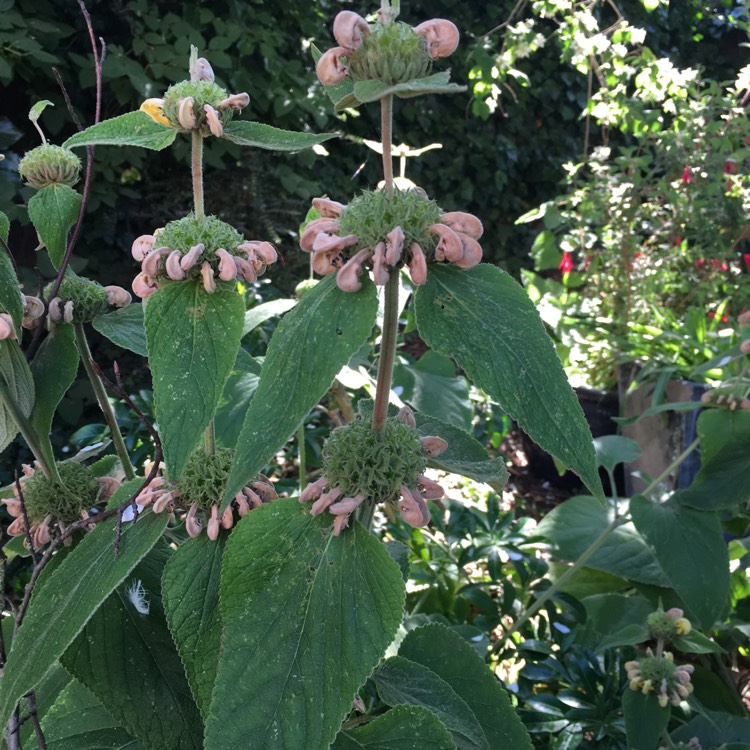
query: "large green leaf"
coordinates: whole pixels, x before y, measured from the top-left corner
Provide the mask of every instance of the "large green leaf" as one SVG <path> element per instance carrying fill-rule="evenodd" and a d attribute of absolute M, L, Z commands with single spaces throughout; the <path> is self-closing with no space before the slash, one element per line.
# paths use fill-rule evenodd
<path fill-rule="evenodd" d="M 255 475 L 287 440 L 329 387 L 339 370 L 362 345 L 372 331 L 377 309 L 377 300 L 374 285 L 363 277 L 363 288 L 354 294 L 339 290 L 334 276 L 329 276 L 304 295 L 295 308 L 286 314 L 276 329 L 269 344 L 258 388 L 247 411 L 225 497 L 225 505 L 248 480 Z"/>
<path fill-rule="evenodd" d="M 225 383 L 234 363 L 240 344 L 244 313 L 244 302 L 232 285 L 222 284 L 210 295 L 199 282 L 184 281 L 168 284 L 159 288 L 147 301 L 145 315 L 145 324 L 148 341 L 149 361 L 153 377 L 154 403 L 168 471 L 171 476 L 178 477 L 208 424 L 213 417 Z"/>
<path fill-rule="evenodd" d="M 133 303 L 127 306 L 99 316 L 92 321 L 92 325 L 96 330 L 118 346 L 134 352 L 144 357 L 148 357 L 148 352 L 144 320 L 144 304 Z"/>
<path fill-rule="evenodd" d="M 158 151 L 168 147 L 174 141 L 178 131 L 174 128 L 166 126 L 157 122 L 144 112 L 140 111 L 135 111 L 96 124 L 74 135 L 62 145 L 66 148 L 101 145 L 136 146 Z"/>
<path fill-rule="evenodd" d="M 43 679 L 34 689 L 34 693 L 37 715 L 40 720 L 44 718 L 65 688 L 71 681 L 71 675 L 58 663 L 50 668 Z M 21 727 L 20 735 L 22 747 L 35 747 L 26 744 L 34 732 L 32 722 L 25 722 Z M 26 712 L 23 700 L 21 706 L 21 713 Z M 11 643 L 9 638 L 5 643 L 7 649 Z"/>
<path fill-rule="evenodd" d="M 116 519 L 112 518 L 97 525 L 76 547 L 50 575 L 45 586 L 45 597 L 33 597 L 23 623 L 16 636 L 0 681 L 0 725 L 5 726 L 18 700 L 38 683 L 78 634 L 106 598 L 124 579 L 157 542 L 166 527 L 167 514 L 145 513 L 136 523 L 124 524 L 118 556 L 113 555 Z M 132 480 L 121 492 L 133 491 L 142 480 Z"/>
<path fill-rule="evenodd" d="M 744 410 L 730 411 L 722 409 L 705 410 L 698 418 L 697 429 L 701 447 L 701 468 L 692 485 L 678 495 L 680 503 L 701 510 L 714 510 L 729 509 L 750 499 L 750 412 Z"/>
<path fill-rule="evenodd" d="M 676 742 L 680 741 L 686 743 L 693 737 L 698 737 L 702 748 L 711 748 L 718 747 L 723 743 L 735 742 L 746 749 L 750 744 L 750 723 L 746 716 L 738 716 L 718 711 L 703 711 L 701 715 L 696 714 L 691 720 L 673 732 L 672 739 Z"/>
<path fill-rule="evenodd" d="M 296 151 L 308 148 L 337 136 L 337 133 L 324 133 L 320 134 L 289 131 L 277 128 L 266 124 L 249 121 L 233 121 L 224 126 L 224 137 L 236 144 L 243 146 L 251 146 L 268 150 L 283 151 Z"/>
<path fill-rule="evenodd" d="M 219 607 L 219 586 L 225 540 L 224 535 L 214 542 L 205 536 L 187 541 L 180 545 L 167 564 L 162 581 L 162 596 L 168 623 L 182 661 L 194 696 L 204 718 L 208 716 L 212 689 L 215 682 L 221 642 L 222 625 Z"/>
<path fill-rule="evenodd" d="M 400 656 L 423 665 L 442 678 L 469 707 L 480 724 L 487 746 L 495 750 L 532 750 L 531 741 L 504 688 L 470 644 L 448 627 L 437 622 L 413 630 L 407 634 L 398 650 Z"/>
<path fill-rule="evenodd" d="M 0 247 L 0 312 L 7 312 L 11 317 L 18 334 L 21 330 L 21 325 L 24 311 L 22 298 L 18 280 L 12 260 L 4 247 Z"/>
<path fill-rule="evenodd" d="M 613 509 L 604 507 L 596 498 L 588 496 L 578 496 L 565 501 L 545 516 L 537 527 L 537 533 L 550 539 L 556 546 L 554 553 L 561 559 L 573 562 L 604 532 L 614 518 Z M 620 526 L 613 531 L 603 545 L 586 563 L 587 567 L 605 571 L 628 580 L 665 587 L 670 585 L 654 554 L 634 526 L 628 523 Z"/>
<path fill-rule="evenodd" d="M 55 326 L 45 338 L 31 364 L 31 371 L 34 379 L 36 398 L 30 417 L 31 423 L 39 435 L 45 459 L 49 462 L 54 462 L 54 457 L 49 439 L 49 435 L 55 411 L 63 397 L 75 379 L 79 365 L 79 354 L 76 346 L 73 326 Z"/>
<path fill-rule="evenodd" d="M 730 580 L 727 545 L 723 538 L 720 520 L 715 512 L 698 511 L 678 504 L 674 498 L 662 504 L 656 504 L 638 494 L 630 500 L 630 509 L 634 524 L 651 548 L 672 587 L 698 622 L 701 629 L 708 630 L 726 609 L 728 603 Z"/>
<path fill-rule="evenodd" d="M 380 698 L 391 707 L 404 704 L 421 706 L 432 711 L 451 733 L 458 750 L 493 750 L 488 745 L 481 726 L 473 712 L 448 684 L 431 670 L 425 666 L 399 656 L 388 659 L 380 666 L 373 676 Z"/>
<path fill-rule="evenodd" d="M 144 746 L 116 723 L 112 717 L 89 690 L 74 679 L 63 692 L 42 722 L 42 727 L 49 750 L 147 750 Z"/>
<path fill-rule="evenodd" d="M 169 630 L 161 603 L 160 589 L 163 570 L 171 551 L 163 542 L 154 548 L 101 606 L 63 656 L 62 664 L 89 689 L 118 722 L 131 734 L 152 750 L 197 750 L 202 747 L 202 721 Z"/>
<path fill-rule="evenodd" d="M 455 745 L 449 732 L 435 714 L 423 707 L 402 705 L 398 706 L 363 726 L 342 731 L 332 746 L 333 750 L 455 750 Z"/>
<path fill-rule="evenodd" d="M 654 693 L 646 694 L 626 688 L 622 698 L 622 703 L 629 750 L 656 750 L 660 738 L 667 727 L 671 712 L 669 707 L 661 708 Z"/>
<path fill-rule="evenodd" d="M 273 317 L 282 315 L 294 307 L 297 303 L 297 299 L 285 298 L 280 298 L 260 304 L 246 311 L 243 326 L 243 337 L 260 325 Z"/>
<path fill-rule="evenodd" d="M 66 250 L 68 233 L 78 217 L 82 199 L 81 195 L 68 185 L 62 184 L 54 184 L 42 188 L 29 200 L 28 207 L 29 216 L 38 234 L 40 241 L 47 249 L 50 259 L 55 267 L 59 269 Z"/>
<path fill-rule="evenodd" d="M 452 266 L 431 265 L 426 284 L 417 289 L 415 307 L 418 327 L 421 335 L 432 348 L 455 359 L 474 383 L 495 399 L 535 442 L 580 476 L 594 495 L 603 496 L 591 435 L 580 406 L 533 303 L 520 285 L 497 267 L 482 264 L 466 271 Z"/>
<path fill-rule="evenodd" d="M 235 447 L 242 429 L 248 406 L 256 391 L 260 380 L 261 364 L 244 350 L 240 348 L 235 364 L 225 385 L 215 416 L 215 432 L 217 440 L 223 445 L 229 447 Z"/>
<path fill-rule="evenodd" d="M 35 398 L 35 393 L 33 377 L 29 366 L 17 341 L 3 338 L 0 342 L 0 377 L 3 381 L 9 397 L 24 416 L 28 417 L 31 413 Z M 4 450 L 14 439 L 18 433 L 18 427 L 10 412 L 0 398 L 0 451 Z"/>
<path fill-rule="evenodd" d="M 314 518 L 295 500 L 281 500 L 254 510 L 240 521 L 229 539 L 224 556 L 221 586 L 221 609 L 224 626 L 223 648 L 206 731 L 206 747 L 210 750 L 229 748 L 252 748 L 256 750 L 293 750 L 329 747 L 352 706 L 352 700 L 393 639 L 402 616 L 404 584 L 398 567 L 381 543 L 357 523 L 337 537 L 330 532 L 331 518 L 327 514 Z"/>
<path fill-rule="evenodd" d="M 420 79 L 415 79 L 404 83 L 390 84 L 377 80 L 368 80 L 356 82 L 353 88 L 353 95 L 360 103 L 366 103 L 378 100 L 390 94 L 405 98 L 409 98 L 425 94 L 459 93 L 466 90 L 466 86 L 450 83 L 449 79 L 450 75 L 449 71 L 443 71 Z"/>

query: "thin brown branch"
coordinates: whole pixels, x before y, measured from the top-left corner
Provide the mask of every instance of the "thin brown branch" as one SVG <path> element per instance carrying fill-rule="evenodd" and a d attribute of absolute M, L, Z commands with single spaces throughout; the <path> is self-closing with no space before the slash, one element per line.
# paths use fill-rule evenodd
<path fill-rule="evenodd" d="M 58 70 L 54 67 L 52 67 L 53 76 L 54 75 L 65 101 L 68 112 L 76 127 L 79 132 L 84 129 L 82 124 L 76 113 L 66 87 Z"/>
<path fill-rule="evenodd" d="M 25 696 L 29 703 L 29 713 L 28 718 L 31 720 L 35 733 L 39 750 L 47 750 L 47 746 L 45 737 L 41 727 L 37 711 L 35 690 L 32 690 Z"/>
<path fill-rule="evenodd" d="M 16 471 L 15 479 L 16 491 L 19 499 L 24 525 L 24 529 L 26 540 L 30 553 L 34 565 L 38 564 L 39 560 L 38 554 L 34 547 L 30 531 L 30 523 L 24 497 L 18 473 Z"/>

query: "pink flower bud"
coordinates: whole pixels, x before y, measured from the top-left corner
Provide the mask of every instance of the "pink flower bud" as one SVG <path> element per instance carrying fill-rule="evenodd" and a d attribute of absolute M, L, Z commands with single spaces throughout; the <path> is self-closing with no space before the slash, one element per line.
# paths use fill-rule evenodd
<path fill-rule="evenodd" d="M 366 499 L 362 493 L 358 493 L 353 497 L 346 497 L 339 501 L 329 506 L 328 511 L 334 515 L 348 515 L 354 511 Z"/>
<path fill-rule="evenodd" d="M 313 220 L 308 223 L 300 238 L 300 246 L 303 251 L 312 252 L 315 239 L 320 232 L 325 232 L 329 234 L 339 234 L 339 222 L 328 218 L 319 218 Z"/>
<path fill-rule="evenodd" d="M 107 500 L 119 489 L 121 482 L 114 477 L 110 476 L 104 476 L 96 479 L 101 488 L 98 498 L 100 500 Z"/>
<path fill-rule="evenodd" d="M 155 499 L 152 506 L 152 511 L 158 514 L 164 512 L 170 505 L 174 499 L 174 493 L 169 491 L 161 491 Z"/>
<path fill-rule="evenodd" d="M 316 74 L 323 85 L 330 86 L 341 83 L 348 76 L 348 69 L 341 58 L 348 55 L 349 51 L 342 47 L 335 47 L 326 51 L 319 59 L 316 65 Z"/>
<path fill-rule="evenodd" d="M 17 335 L 15 329 L 11 316 L 6 313 L 0 313 L 0 340 L 10 339 L 12 340 L 17 339 Z"/>
<path fill-rule="evenodd" d="M 422 474 L 418 478 L 421 495 L 427 500 L 436 500 L 445 496 L 445 492 L 442 486 Z"/>
<path fill-rule="evenodd" d="M 257 256 L 262 262 L 264 266 L 270 265 L 276 262 L 278 257 L 277 251 L 270 242 L 259 242 L 256 250 Z"/>
<path fill-rule="evenodd" d="M 462 257 L 454 262 L 454 265 L 463 269 L 468 269 L 473 267 L 480 263 L 482 258 L 483 252 L 479 243 L 469 235 L 457 232 L 463 247 L 463 253 Z"/>
<path fill-rule="evenodd" d="M 299 500 L 301 503 L 316 499 L 318 498 L 328 485 L 328 478 L 322 475 L 319 479 L 307 485 L 300 495 Z"/>
<path fill-rule="evenodd" d="M 139 273 L 134 279 L 132 285 L 133 292 L 140 298 L 145 299 L 155 292 L 158 287 L 156 280 L 143 273 Z"/>
<path fill-rule="evenodd" d="M 440 221 L 447 225 L 455 231 L 466 234 L 475 239 L 480 239 L 483 233 L 483 227 L 481 221 L 474 215 L 464 212 L 449 212 L 441 215 Z"/>
<path fill-rule="evenodd" d="M 63 309 L 63 321 L 68 324 L 72 324 L 74 321 L 73 317 L 74 311 L 74 303 L 71 299 L 64 304 Z"/>
<path fill-rule="evenodd" d="M 416 429 L 416 423 L 412 409 L 407 405 L 405 405 L 398 411 L 397 418 L 404 424 L 413 429 Z"/>
<path fill-rule="evenodd" d="M 313 198 L 312 203 L 313 208 L 324 218 L 338 218 L 345 207 L 345 204 L 322 197 Z"/>
<path fill-rule="evenodd" d="M 386 256 L 385 243 L 380 242 L 376 244 L 373 256 L 373 278 L 376 285 L 383 286 L 389 281 L 389 272 L 386 266 Z"/>
<path fill-rule="evenodd" d="M 263 502 L 267 503 L 272 501 L 278 499 L 278 494 L 271 483 L 259 481 L 252 482 L 252 487 L 261 498 Z"/>
<path fill-rule="evenodd" d="M 191 538 L 197 538 L 200 534 L 202 530 L 202 525 L 197 516 L 198 508 L 197 504 L 192 504 L 187 514 L 185 523 L 186 531 Z"/>
<path fill-rule="evenodd" d="M 189 251 L 180 258 L 180 268 L 187 273 L 197 263 L 199 258 L 203 253 L 205 249 L 205 245 L 201 243 L 191 247 Z"/>
<path fill-rule="evenodd" d="M 215 81 L 215 75 L 209 62 L 204 58 L 198 58 L 190 69 L 190 73 L 191 81 L 206 81 L 212 83 Z"/>
<path fill-rule="evenodd" d="M 312 265 L 314 272 L 323 275 L 327 275 L 336 271 L 341 266 L 341 257 L 339 251 L 328 253 L 318 252 L 312 255 Z"/>
<path fill-rule="evenodd" d="M 178 116 L 178 120 L 181 126 L 187 130 L 191 130 L 198 126 L 194 112 L 194 107 L 195 101 L 193 97 L 185 97 L 179 101 Z"/>
<path fill-rule="evenodd" d="M 57 297 L 48 302 L 48 315 L 50 320 L 54 323 L 59 323 L 63 321 L 63 301 L 58 297 Z M 4 317 L 0 313 L 0 318 Z M 15 336 L 10 337 L 15 339 Z"/>
<path fill-rule="evenodd" d="M 433 59 L 443 58 L 448 56 L 454 52 L 458 45 L 460 35 L 456 26 L 451 21 L 444 19 L 434 19 L 423 22 L 414 28 L 415 33 L 426 37 L 428 52 Z"/>
<path fill-rule="evenodd" d="M 152 249 L 157 239 L 152 235 L 143 235 L 136 238 L 132 244 L 131 251 L 132 256 L 137 262 L 141 262 Z"/>
<path fill-rule="evenodd" d="M 20 517 L 22 514 L 22 510 L 20 501 L 16 499 L 10 498 L 5 498 L 1 500 L 5 505 L 7 511 L 11 517 L 16 518 Z"/>
<path fill-rule="evenodd" d="M 339 498 L 343 494 L 341 489 L 338 487 L 334 487 L 327 492 L 322 494 L 319 499 L 315 501 L 311 507 L 311 515 L 316 516 L 321 514 Z"/>
<path fill-rule="evenodd" d="M 435 259 L 439 261 L 447 260 L 453 263 L 461 258 L 463 254 L 463 245 L 460 238 L 451 228 L 444 224 L 435 224 L 428 227 L 428 232 L 439 237 L 438 243 L 435 249 Z"/>
<path fill-rule="evenodd" d="M 398 264 L 401 259 L 405 236 L 401 226 L 397 226 L 387 234 L 387 244 L 386 261 L 389 266 L 394 267 Z"/>
<path fill-rule="evenodd" d="M 182 253 L 176 249 L 168 255 L 165 264 L 165 269 L 168 277 L 173 280 L 178 281 L 185 280 L 186 274 L 181 265 L 181 261 L 183 257 Z"/>
<path fill-rule="evenodd" d="M 430 457 L 436 457 L 443 453 L 448 447 L 448 443 L 444 439 L 437 436 L 425 436 L 420 439 L 425 454 Z"/>
<path fill-rule="evenodd" d="M 412 281 L 416 285 L 422 285 L 426 283 L 427 277 L 427 265 L 426 258 L 422 250 L 420 245 L 415 242 L 410 244 L 410 260 L 408 264 L 409 271 Z"/>
<path fill-rule="evenodd" d="M 250 511 L 250 507 L 243 493 L 241 491 L 235 495 L 234 502 L 237 505 L 239 516 L 243 517 Z"/>
<path fill-rule="evenodd" d="M 333 251 L 340 251 L 348 247 L 356 245 L 359 241 L 358 235 L 346 235 L 342 237 L 324 232 L 319 232 L 315 238 L 313 245 L 313 252 L 324 252 L 329 253 Z"/>
<path fill-rule="evenodd" d="M 333 29 L 333 35 L 340 46 L 348 50 L 354 51 L 358 49 L 362 42 L 363 38 L 370 33 L 369 26 L 364 18 L 352 11 L 345 10 L 338 13 L 334 20 Z"/>
<path fill-rule="evenodd" d="M 201 267 L 201 274 L 205 291 L 210 294 L 216 291 L 216 285 L 214 277 L 214 272 L 209 262 L 204 260 Z"/>
<path fill-rule="evenodd" d="M 141 269 L 143 273 L 150 277 L 155 278 L 157 277 L 160 269 L 162 257 L 172 252 L 171 248 L 165 247 L 160 247 L 150 252 L 145 258 L 141 264 Z"/>
<path fill-rule="evenodd" d="M 232 508 L 230 503 L 224 511 L 221 517 L 221 524 L 222 528 L 227 529 L 231 529 L 234 524 L 234 520 Z"/>
<path fill-rule="evenodd" d="M 223 126 L 216 110 L 210 104 L 205 104 L 203 108 L 206 116 L 206 120 L 209 126 L 210 131 L 215 136 L 220 138 L 223 134 Z"/>
<path fill-rule="evenodd" d="M 248 487 L 243 487 L 242 492 L 246 499 L 250 508 L 253 509 L 260 507 L 262 504 L 262 500 L 253 490 Z"/>
<path fill-rule="evenodd" d="M 338 270 L 337 275 L 337 284 L 342 291 L 347 292 L 355 292 L 361 289 L 362 285 L 360 278 L 363 271 L 363 263 L 369 258 L 369 249 L 362 249 L 345 263 L 343 267 Z"/>
<path fill-rule="evenodd" d="M 237 94 L 232 94 L 227 98 L 218 103 L 218 108 L 222 108 L 229 107 L 235 110 L 241 110 L 248 106 L 250 99 L 250 95 L 244 92 Z"/>
<path fill-rule="evenodd" d="M 44 313 L 44 304 L 41 300 L 34 296 L 22 295 L 24 309 L 22 327 L 34 327 L 34 322 L 41 318 Z"/>
<path fill-rule="evenodd" d="M 226 250 L 222 248 L 220 248 L 215 251 L 215 255 L 219 258 L 219 278 L 224 281 L 230 281 L 235 278 L 237 271 L 233 256 Z"/>
<path fill-rule="evenodd" d="M 401 495 L 402 499 L 399 503 L 399 511 L 403 519 L 410 525 L 416 528 L 426 526 L 430 521 L 430 515 L 426 503 L 419 493 L 410 489 L 404 485 L 401 486 Z"/>
<path fill-rule="evenodd" d="M 12 536 L 20 536 L 25 534 L 25 526 L 23 517 L 22 516 L 15 519 L 7 528 L 7 533 Z"/>
<path fill-rule="evenodd" d="M 350 515 L 337 515 L 334 521 L 333 528 L 333 536 L 339 536 L 343 530 L 348 527 Z"/>
<path fill-rule="evenodd" d="M 741 326 L 750 326 L 750 310 L 741 313 L 738 317 L 738 324 Z M 748 267 L 750 270 L 750 265 Z"/>
<path fill-rule="evenodd" d="M 132 300 L 131 294 L 121 287 L 113 285 L 104 287 L 110 305 L 120 308 L 124 307 L 130 304 Z"/>
<path fill-rule="evenodd" d="M 243 278 L 249 283 L 254 283 L 257 278 L 257 274 L 254 265 L 247 260 L 239 256 L 232 256 L 237 270 L 237 274 Z"/>
<path fill-rule="evenodd" d="M 750 339 L 745 339 L 740 345 L 740 351 L 744 354 L 750 354 Z"/>
<path fill-rule="evenodd" d="M 207 535 L 212 541 L 216 541 L 218 537 L 220 529 L 220 521 L 218 513 L 218 506 L 214 504 L 211 508 L 210 516 L 207 527 Z"/>

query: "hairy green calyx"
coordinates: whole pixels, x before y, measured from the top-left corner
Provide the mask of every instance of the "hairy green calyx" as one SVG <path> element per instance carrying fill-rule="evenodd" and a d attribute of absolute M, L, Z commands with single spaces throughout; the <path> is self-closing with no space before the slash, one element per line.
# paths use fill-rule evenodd
<path fill-rule="evenodd" d="M 344 208 L 339 219 L 341 236 L 353 234 L 359 237 L 360 242 L 357 248 L 364 247 L 374 248 L 377 243 L 386 241 L 386 234 L 399 225 L 405 234 L 404 245 L 407 249 L 412 242 L 419 244 L 426 253 L 432 250 L 436 242 L 436 237 L 428 233 L 428 228 L 440 221 L 441 211 L 437 203 L 415 190 L 395 190 L 393 195 L 389 197 L 384 191 L 366 191 L 354 199 Z"/>
<path fill-rule="evenodd" d="M 76 462 L 59 462 L 57 467 L 62 484 L 47 478 L 42 471 L 36 471 L 23 485 L 23 495 L 30 523 L 35 524 L 42 523 L 48 515 L 67 524 L 80 520 L 81 510 L 88 510 L 96 504 L 101 488 L 90 468 Z"/>
<path fill-rule="evenodd" d="M 427 76 L 432 68 L 432 60 L 428 52 L 426 38 L 417 34 L 410 25 L 400 22 L 385 24 L 376 23 L 370 26 L 370 33 L 364 37 L 359 48 L 348 57 L 349 73 L 352 81 L 371 80 L 378 80 L 388 84 L 402 83 Z"/>
<path fill-rule="evenodd" d="M 223 126 L 233 118 L 233 110 L 227 106 L 219 109 L 218 104 L 229 97 L 227 91 L 215 83 L 203 80 L 195 81 L 184 80 L 169 87 L 163 98 L 163 113 L 173 126 L 184 131 L 179 119 L 179 110 L 181 101 L 189 97 L 193 99 L 192 113 L 196 121 L 196 127 L 208 130 L 204 105 L 208 104 L 216 110 Z"/>
<path fill-rule="evenodd" d="M 206 216 L 198 218 L 191 214 L 184 218 L 170 222 L 162 229 L 156 232 L 156 247 L 165 246 L 185 254 L 194 246 L 201 243 L 206 247 L 201 259 L 215 260 L 214 255 L 215 250 L 222 248 L 226 250 L 231 254 L 236 254 L 236 247 L 243 242 L 243 237 L 230 225 L 213 216 Z"/>
<path fill-rule="evenodd" d="M 39 189 L 52 185 L 61 184 L 72 186 L 78 182 L 81 168 L 80 159 L 72 152 L 62 147 L 50 144 L 44 144 L 26 153 L 19 163 L 19 174 L 29 186 Z"/>
<path fill-rule="evenodd" d="M 214 455 L 207 455 L 201 445 L 192 454 L 182 475 L 177 483 L 182 506 L 188 508 L 194 504 L 203 510 L 207 512 L 222 499 L 234 456 L 234 450 L 217 446 Z"/>
<path fill-rule="evenodd" d="M 110 303 L 104 287 L 94 281 L 79 276 L 69 270 L 62 282 L 56 298 L 62 306 L 69 302 L 73 302 L 73 318 L 71 322 L 78 323 L 88 322 L 107 311 Z M 49 298 L 54 284 L 50 283 L 45 289 L 45 296 Z"/>
<path fill-rule="evenodd" d="M 401 485 L 416 487 L 418 475 L 425 473 L 426 459 L 418 433 L 397 418 L 390 418 L 384 425 L 381 431 L 374 433 L 369 420 L 359 419 L 333 431 L 326 442 L 323 451 L 323 471 L 331 486 L 339 487 L 345 497 L 352 497 L 361 492 L 367 499 L 377 502 L 393 501 L 399 496 Z"/>

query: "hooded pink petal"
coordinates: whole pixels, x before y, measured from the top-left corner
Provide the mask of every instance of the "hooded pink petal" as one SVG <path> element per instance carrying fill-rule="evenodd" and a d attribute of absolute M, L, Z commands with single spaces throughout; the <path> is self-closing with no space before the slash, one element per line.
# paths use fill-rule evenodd
<path fill-rule="evenodd" d="M 385 257 L 388 265 L 394 267 L 398 264 L 401 259 L 405 236 L 401 226 L 397 226 L 387 234 L 387 249 Z"/>
<path fill-rule="evenodd" d="M 362 285 L 360 278 L 363 271 L 363 264 L 368 259 L 370 251 L 367 249 L 362 249 L 345 263 L 343 267 L 338 270 L 337 275 L 337 284 L 342 291 L 347 292 L 355 292 L 361 289 Z"/>
<path fill-rule="evenodd" d="M 156 280 L 143 273 L 139 273 L 134 279 L 132 283 L 132 289 L 137 296 L 143 299 L 147 298 L 157 290 L 158 286 Z"/>
<path fill-rule="evenodd" d="M 475 239 L 480 239 L 483 233 L 483 227 L 481 221 L 475 216 L 469 213 L 463 212 L 449 212 L 441 215 L 440 221 L 447 225 L 455 231 L 466 234 Z"/>
<path fill-rule="evenodd" d="M 179 101 L 178 116 L 178 120 L 183 128 L 190 130 L 196 127 L 197 123 L 193 108 L 195 102 L 193 97 L 186 97 Z"/>
<path fill-rule="evenodd" d="M 348 50 L 354 51 L 358 49 L 362 42 L 363 38 L 369 34 L 370 30 L 366 20 L 353 11 L 344 10 L 338 13 L 334 20 L 333 29 L 333 33 L 334 37 L 340 46 Z"/>
<path fill-rule="evenodd" d="M 385 243 L 380 242 L 376 244 L 373 256 L 373 278 L 376 285 L 383 286 L 389 281 L 389 272 L 386 266 L 386 256 Z"/>
<path fill-rule="evenodd" d="M 186 272 L 181 268 L 181 261 L 183 257 L 182 253 L 176 250 L 169 254 L 165 263 L 165 269 L 167 274 L 170 279 L 177 281 L 183 280 L 186 276 Z"/>
<path fill-rule="evenodd" d="M 216 291 L 216 285 L 214 277 L 214 272 L 209 262 L 208 261 L 204 261 L 201 266 L 201 274 L 205 291 L 210 294 Z"/>
<path fill-rule="evenodd" d="M 426 283 L 427 277 L 427 264 L 425 255 L 420 245 L 415 242 L 410 244 L 410 260 L 408 264 L 409 271 L 412 282 L 416 285 L 422 285 Z"/>
<path fill-rule="evenodd" d="M 313 248 L 314 242 L 319 233 L 324 232 L 328 234 L 338 234 L 340 229 L 338 221 L 327 218 L 318 218 L 308 223 L 300 238 L 300 246 L 303 251 L 312 252 Z"/>
<path fill-rule="evenodd" d="M 464 269 L 472 268 L 481 262 L 483 253 L 481 246 L 477 240 L 468 235 L 459 232 L 458 235 L 462 243 L 463 249 L 463 253 L 462 257 L 454 262 L 454 265 Z"/>
<path fill-rule="evenodd" d="M 220 138 L 223 134 L 223 125 L 216 110 L 210 104 L 205 104 L 203 108 L 206 116 L 206 120 L 209 126 L 210 131 L 215 136 Z"/>
<path fill-rule="evenodd" d="M 316 65 L 316 73 L 319 79 L 324 85 L 329 86 L 335 85 L 342 82 L 348 76 L 348 69 L 341 58 L 347 56 L 350 52 L 342 47 L 335 47 L 326 51 L 319 59 Z"/>
<path fill-rule="evenodd" d="M 137 262 L 141 262 L 151 250 L 155 244 L 156 238 L 152 235 L 143 235 L 136 238 L 133 242 L 131 249 L 132 256 Z"/>
<path fill-rule="evenodd" d="M 438 236 L 439 240 L 435 250 L 435 259 L 439 261 L 447 260 L 451 262 L 455 262 L 461 258 L 463 254 L 463 245 L 460 238 L 451 228 L 444 224 L 433 224 L 428 229 L 429 233 Z"/>
<path fill-rule="evenodd" d="M 424 36 L 427 42 L 427 46 L 428 52 L 433 59 L 443 58 L 448 56 L 454 52 L 458 45 L 460 36 L 458 29 L 452 22 L 446 19 L 434 19 L 423 22 L 414 28 L 416 34 Z"/>
<path fill-rule="evenodd" d="M 220 248 L 215 251 L 215 255 L 219 258 L 219 278 L 224 281 L 230 281 L 235 278 L 237 271 L 233 256 L 226 250 L 222 248 Z"/>
<path fill-rule="evenodd" d="M 323 197 L 316 198 L 313 198 L 312 203 L 313 208 L 324 218 L 338 218 L 345 207 L 345 205 L 339 202 Z"/>

